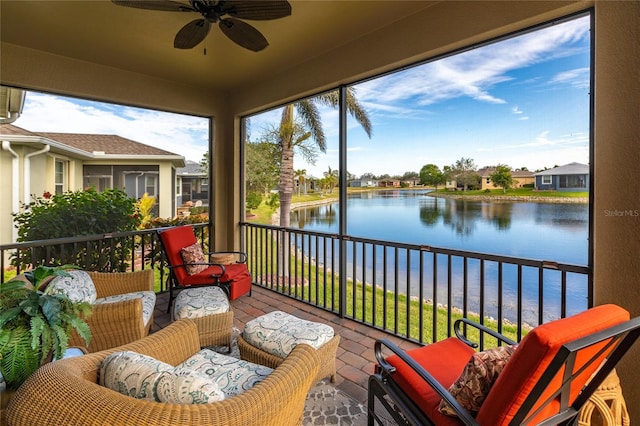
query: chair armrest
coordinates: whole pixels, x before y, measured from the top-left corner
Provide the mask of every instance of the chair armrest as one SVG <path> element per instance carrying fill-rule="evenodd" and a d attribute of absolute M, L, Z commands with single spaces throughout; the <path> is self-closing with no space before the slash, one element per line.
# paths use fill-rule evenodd
<path fill-rule="evenodd" d="M 217 251 L 213 252 L 210 252 L 206 254 L 209 259 L 211 255 L 236 255 L 237 257 L 236 263 L 246 263 L 247 261 L 248 256 L 245 252 L 235 251 Z"/>
<path fill-rule="evenodd" d="M 92 313 L 85 319 L 91 331 L 92 337 L 87 348 L 89 352 L 95 352 L 126 344 L 141 339 L 147 335 L 147 330 L 143 322 L 142 303 L 141 299 L 132 299 L 118 302 L 99 304 L 93 305 Z M 86 346 L 85 342 L 74 332 L 70 339 L 69 346 Z"/>
<path fill-rule="evenodd" d="M 470 320 L 466 318 L 462 318 L 454 321 L 454 331 L 457 338 L 473 348 L 477 348 L 478 344 L 469 340 L 460 329 L 461 325 L 463 324 L 471 326 L 477 329 L 482 333 L 486 333 L 494 337 L 500 341 L 508 344 L 513 345 L 518 343 L 497 332 L 483 325 Z"/>
<path fill-rule="evenodd" d="M 154 274 L 152 268 L 139 271 L 131 272 L 116 272 L 110 273 L 87 271 L 96 288 L 97 298 L 102 298 L 115 295 L 141 291 L 154 291 Z"/>
<path fill-rule="evenodd" d="M 378 365 L 384 374 L 392 378 L 396 368 L 387 362 L 382 353 L 382 347 L 385 347 L 396 355 L 414 371 L 444 400 L 452 407 L 461 421 L 466 425 L 470 425 L 474 426 L 478 425 L 474 417 L 464 408 L 457 401 L 433 376 L 404 351 L 392 342 L 386 339 L 380 339 L 375 342 L 374 349 L 375 354 Z"/>
<path fill-rule="evenodd" d="M 170 271 L 171 270 L 181 267 L 200 265 L 205 265 L 208 267 L 212 266 L 216 266 L 220 268 L 221 270 L 220 274 L 213 273 L 212 272 L 211 277 L 215 278 L 219 278 L 223 276 L 225 274 L 226 270 L 224 266 L 224 265 L 216 263 L 198 262 L 193 262 L 195 263 L 184 264 L 186 263 L 171 265 L 167 265 Z"/>

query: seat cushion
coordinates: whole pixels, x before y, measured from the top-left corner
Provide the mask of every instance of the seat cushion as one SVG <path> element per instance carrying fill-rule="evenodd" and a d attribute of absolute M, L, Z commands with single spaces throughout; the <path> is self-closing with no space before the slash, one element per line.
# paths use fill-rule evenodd
<path fill-rule="evenodd" d="M 326 324 L 303 320 L 287 313 L 279 311 L 275 311 L 254 319 L 246 323 L 242 337 L 251 345 L 273 355 L 283 358 L 287 357 L 297 344 L 305 343 L 317 349 L 334 337 L 334 331 L 332 327 Z"/>
<path fill-rule="evenodd" d="M 475 353 L 473 349 L 456 338 L 452 337 L 436 343 L 408 351 L 407 354 L 430 373 L 445 389 L 449 388 L 459 377 L 471 356 Z M 460 425 L 459 419 L 442 414 L 438 409 L 441 399 L 437 393 L 421 379 L 419 375 L 398 357 L 394 355 L 387 358 L 387 362 L 396 368 L 396 372 L 392 374 L 393 379 L 436 425 Z"/>
<path fill-rule="evenodd" d="M 128 396 L 149 401 L 179 404 L 195 404 L 216 402 L 224 399 L 224 395 L 220 390 L 216 383 L 207 376 L 190 369 L 179 366 L 175 367 L 145 355 L 129 351 L 123 351 L 108 355 L 101 364 L 99 375 L 99 384 Z"/>
<path fill-rule="evenodd" d="M 621 307 L 614 305 L 602 305 L 570 317 L 553 321 L 536 327 L 524 337 L 492 388 L 477 416 L 479 424 L 509 424 L 557 353 L 562 345 L 629 320 L 629 313 Z M 583 369 L 578 378 L 572 382 L 570 405 L 584 384 L 597 368 L 609 352 L 605 351 L 588 367 Z M 559 388 L 562 376 L 557 374 L 547 387 L 532 410 L 536 411 L 541 402 L 546 400 Z M 604 344 L 600 344 L 586 350 L 586 354 L 578 354 L 574 368 L 574 373 L 584 367 L 583 363 L 601 349 Z M 544 408 L 531 420 L 532 425 L 537 423 L 558 410 L 557 401 Z"/>
<path fill-rule="evenodd" d="M 79 270 L 70 270 L 66 271 L 70 276 L 58 276 L 51 280 L 44 291 L 47 294 L 51 294 L 62 293 L 67 295 L 72 302 L 86 302 L 92 304 L 96 301 L 97 293 L 95 286 L 91 278 L 87 272 Z"/>
<path fill-rule="evenodd" d="M 175 299 L 174 310 L 174 320 L 185 318 L 192 319 L 228 312 L 230 308 L 229 300 L 222 289 L 218 287 L 197 287 L 182 290 Z"/>
<path fill-rule="evenodd" d="M 227 398 L 240 394 L 247 390 L 252 388 L 273 372 L 273 369 L 229 356 L 224 355 L 208 349 L 203 349 L 178 366 L 187 368 L 208 376 L 215 382 Z"/>
<path fill-rule="evenodd" d="M 95 304 L 102 304 L 119 302 L 125 300 L 138 299 L 138 298 L 142 300 L 143 320 L 145 327 L 149 322 L 152 317 L 155 308 L 156 298 L 156 294 L 152 291 L 139 291 L 141 292 L 136 292 L 114 295 L 101 298 L 95 300 Z"/>

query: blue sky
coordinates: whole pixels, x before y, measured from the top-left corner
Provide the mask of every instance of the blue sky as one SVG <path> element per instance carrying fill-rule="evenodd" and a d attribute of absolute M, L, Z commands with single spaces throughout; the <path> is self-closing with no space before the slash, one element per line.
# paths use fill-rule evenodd
<path fill-rule="evenodd" d="M 348 124 L 348 171 L 357 176 L 367 172 L 392 175 L 419 170 L 424 164 L 450 165 L 462 157 L 471 158 L 478 167 L 501 164 L 533 170 L 574 162 L 589 163 L 589 17 L 584 17 L 533 32 L 358 84 L 357 96 L 368 112 L 374 127 L 371 140 L 353 119 Z M 188 160 L 199 161 L 207 148 L 207 121 L 200 118 L 172 114 L 168 120 L 166 113 L 94 103 L 46 95 L 29 93 L 23 114 L 14 124 L 31 131 L 46 131 L 115 134 L 184 155 Z M 321 109 L 328 145 L 327 153 L 319 156 L 315 165 L 307 164 L 299 157 L 294 158 L 294 168 L 307 170 L 308 174 L 319 177 L 329 168 L 338 169 L 337 131 L 338 127 L 337 111 Z M 274 110 L 251 118 L 252 141 L 259 138 L 261 131 L 278 122 L 281 111 Z"/>

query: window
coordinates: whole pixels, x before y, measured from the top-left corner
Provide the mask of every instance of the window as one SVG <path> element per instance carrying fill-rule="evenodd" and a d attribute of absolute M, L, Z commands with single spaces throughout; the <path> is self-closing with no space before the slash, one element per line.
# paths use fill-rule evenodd
<path fill-rule="evenodd" d="M 552 176 L 550 175 L 543 175 L 542 178 L 542 184 L 545 185 L 551 185 L 552 183 Z"/>
<path fill-rule="evenodd" d="M 586 188 L 586 175 L 564 175 L 559 177 L 559 188 Z"/>
<path fill-rule="evenodd" d="M 146 175 L 145 178 L 145 192 L 150 196 L 156 196 L 156 183 L 157 181 L 156 176 L 152 175 Z"/>
<path fill-rule="evenodd" d="M 55 188 L 55 194 L 60 194 L 64 193 L 67 189 L 67 178 L 68 162 L 66 161 L 56 159 L 55 162 L 54 182 Z"/>

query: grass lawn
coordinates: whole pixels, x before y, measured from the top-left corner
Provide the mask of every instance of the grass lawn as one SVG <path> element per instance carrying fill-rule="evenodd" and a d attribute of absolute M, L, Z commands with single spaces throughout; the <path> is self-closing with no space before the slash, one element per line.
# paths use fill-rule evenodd
<path fill-rule="evenodd" d="M 486 196 L 490 197 L 495 196 L 500 196 L 535 197 L 566 198 L 588 198 L 589 194 L 588 192 L 553 191 L 536 191 L 532 188 L 513 188 L 505 192 L 501 189 L 481 190 L 454 191 L 450 191 L 443 189 L 439 189 L 437 193 L 449 194 L 459 196 Z"/>

